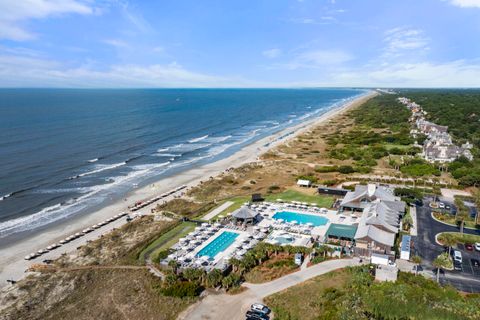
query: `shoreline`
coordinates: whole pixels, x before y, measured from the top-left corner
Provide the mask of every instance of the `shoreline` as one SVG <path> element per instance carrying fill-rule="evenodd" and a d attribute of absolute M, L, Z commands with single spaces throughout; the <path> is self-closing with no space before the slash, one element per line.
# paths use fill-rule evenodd
<path fill-rule="evenodd" d="M 259 156 L 281 144 L 285 143 L 308 130 L 363 103 L 379 93 L 373 91 L 369 91 L 341 105 L 305 122 L 283 129 L 276 133 L 253 142 L 227 157 L 159 180 L 144 187 L 134 190 L 127 195 L 128 201 L 120 200 L 104 207 L 92 213 L 70 218 L 66 221 L 53 225 L 34 235 L 3 246 L 0 250 L 1 261 L 0 262 L 0 287 L 6 286 L 6 279 L 17 280 L 25 275 L 24 271 L 33 263 L 37 263 L 47 258 L 54 259 L 64 252 L 71 252 L 91 238 L 100 234 L 104 234 L 125 223 L 123 218 L 74 241 L 41 257 L 28 261 L 24 260 L 24 256 L 55 243 L 69 235 L 73 234 L 102 221 L 123 211 L 129 211 L 128 206 L 136 202 L 145 200 L 183 185 L 191 188 L 206 180 L 211 176 L 216 176 L 231 167 L 238 167 L 244 164 L 258 161 Z M 161 200 L 138 211 L 143 213 L 148 212 Z M 162 200 L 168 202 L 171 198 Z"/>

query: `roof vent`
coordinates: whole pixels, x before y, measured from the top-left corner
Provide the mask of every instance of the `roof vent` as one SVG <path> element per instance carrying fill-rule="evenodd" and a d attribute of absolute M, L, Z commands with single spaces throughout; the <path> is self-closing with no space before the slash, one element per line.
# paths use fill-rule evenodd
<path fill-rule="evenodd" d="M 368 184 L 367 188 L 368 196 L 371 197 L 375 194 L 376 186 L 375 184 Z"/>

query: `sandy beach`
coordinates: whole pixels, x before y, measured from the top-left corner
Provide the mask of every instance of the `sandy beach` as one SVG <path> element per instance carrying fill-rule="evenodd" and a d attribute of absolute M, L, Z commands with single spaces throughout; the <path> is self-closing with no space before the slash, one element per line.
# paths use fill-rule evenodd
<path fill-rule="evenodd" d="M 62 239 L 124 211 L 129 211 L 128 207 L 139 201 L 144 201 L 183 185 L 188 188 L 219 174 L 229 168 L 241 166 L 246 163 L 257 161 L 259 156 L 269 150 L 322 123 L 329 120 L 333 117 L 361 104 L 376 94 L 376 92 L 372 91 L 344 104 L 321 115 L 316 118 L 288 128 L 250 144 L 227 158 L 189 170 L 161 180 L 142 188 L 136 189 L 127 195 L 127 201 L 119 201 L 89 214 L 85 214 L 48 228 L 43 231 L 5 247 L 0 248 L 0 288 L 7 284 L 6 279 L 18 280 L 25 275 L 25 271 L 31 264 L 40 262 L 45 259 L 54 259 L 63 253 L 68 253 L 73 251 L 88 240 L 94 239 L 125 223 L 125 218 L 120 219 L 48 253 L 30 261 L 24 260 L 26 255 L 58 242 Z M 182 192 L 180 192 L 142 209 L 138 212 L 149 213 L 152 208 L 163 201 L 167 201 Z"/>

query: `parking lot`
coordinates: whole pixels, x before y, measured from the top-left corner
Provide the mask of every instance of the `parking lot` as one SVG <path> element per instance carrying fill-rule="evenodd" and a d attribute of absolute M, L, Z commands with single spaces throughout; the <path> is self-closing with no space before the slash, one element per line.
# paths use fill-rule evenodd
<path fill-rule="evenodd" d="M 420 256 L 422 259 L 423 270 L 432 276 L 435 276 L 435 271 L 432 264 L 433 260 L 446 249 L 442 246 L 436 243 L 435 238 L 436 234 L 443 232 L 459 232 L 459 227 L 447 225 L 437 221 L 431 217 L 431 209 L 427 206 L 417 206 L 417 219 L 418 235 L 413 238 L 413 253 Z M 475 259 L 480 261 L 480 252 L 476 251 L 469 251 L 465 249 L 463 245 L 459 245 L 456 249 L 462 252 L 462 270 L 446 271 L 441 273 L 440 280 L 441 284 L 449 284 L 465 292 L 480 292 L 480 268 L 473 266 L 471 259 Z M 480 230 L 465 229 L 463 233 L 475 234 L 480 235 Z"/>

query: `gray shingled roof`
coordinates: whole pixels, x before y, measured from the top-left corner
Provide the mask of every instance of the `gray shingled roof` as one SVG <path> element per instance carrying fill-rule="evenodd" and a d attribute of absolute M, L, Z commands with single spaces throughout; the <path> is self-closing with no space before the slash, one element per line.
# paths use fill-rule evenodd
<path fill-rule="evenodd" d="M 257 215 L 257 213 L 251 209 L 246 206 L 244 206 L 239 209 L 233 212 L 232 215 L 234 218 L 241 219 L 252 219 L 256 217 Z"/>
<path fill-rule="evenodd" d="M 355 191 L 347 193 L 339 206 L 350 206 L 364 208 L 369 204 L 367 203 L 361 203 L 362 198 L 366 198 L 372 201 L 379 199 L 383 201 L 393 201 L 397 200 L 396 197 L 385 188 L 383 187 L 375 186 L 374 191 L 373 189 L 373 185 L 358 185 L 355 187 Z M 374 193 L 369 192 L 369 187 L 373 190 Z"/>
<path fill-rule="evenodd" d="M 360 239 L 368 237 L 376 242 L 386 245 L 391 246 L 395 245 L 394 244 L 395 234 L 384 231 L 372 225 L 362 225 L 357 228 L 357 231 L 355 235 L 355 239 Z"/>

